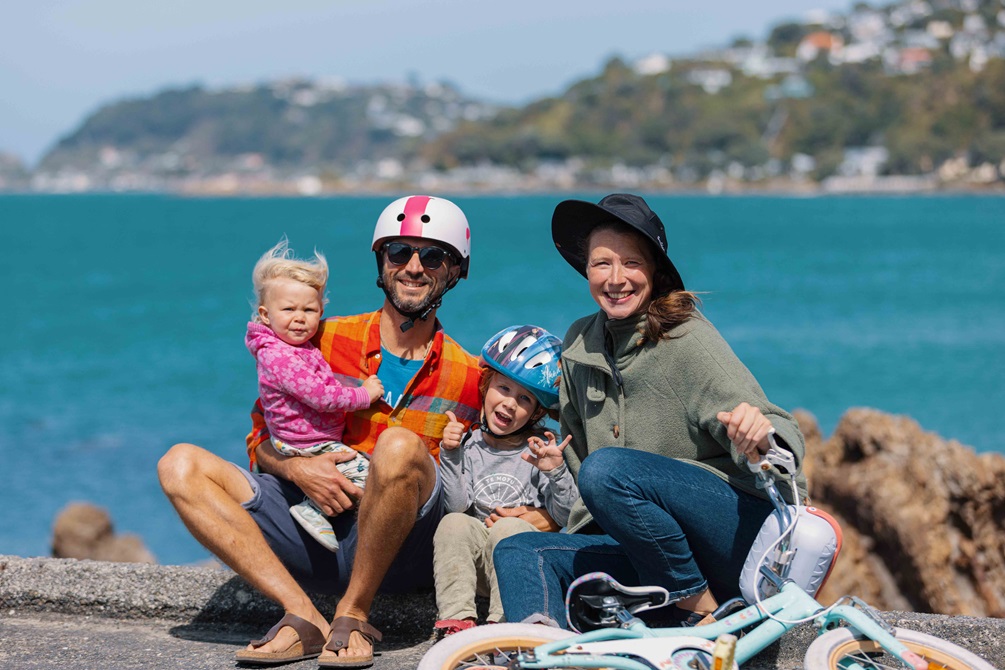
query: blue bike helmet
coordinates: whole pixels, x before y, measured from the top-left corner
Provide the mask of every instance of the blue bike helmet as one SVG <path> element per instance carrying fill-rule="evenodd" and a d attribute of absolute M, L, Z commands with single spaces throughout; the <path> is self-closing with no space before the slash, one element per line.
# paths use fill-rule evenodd
<path fill-rule="evenodd" d="M 561 373 L 560 364 L 562 345 L 561 340 L 542 328 L 530 325 L 508 327 L 495 335 L 487 341 L 482 350 L 482 358 L 487 365 L 531 391 L 545 409 L 553 410 L 559 408 L 558 386 Z"/>

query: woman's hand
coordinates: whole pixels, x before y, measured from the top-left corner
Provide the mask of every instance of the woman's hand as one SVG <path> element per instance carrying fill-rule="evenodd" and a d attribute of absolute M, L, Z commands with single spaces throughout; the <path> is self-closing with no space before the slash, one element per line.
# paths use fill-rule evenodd
<path fill-rule="evenodd" d="M 497 508 L 485 521 L 486 526 L 490 528 L 499 520 L 506 517 L 515 517 L 520 518 L 529 523 L 539 530 L 547 532 L 557 532 L 561 528 L 544 508 L 532 507 L 526 505 L 510 508 Z"/>
<path fill-rule="evenodd" d="M 440 444 L 441 448 L 448 450 L 452 450 L 459 447 L 465 430 L 464 424 L 458 421 L 454 413 L 449 410 L 445 413 L 449 421 L 444 429 Z"/>
<path fill-rule="evenodd" d="M 543 472 L 548 472 L 558 467 L 564 462 L 563 451 L 572 439 L 571 435 L 567 436 L 560 445 L 556 443 L 556 437 L 551 431 L 545 431 L 545 435 L 548 439 L 547 443 L 535 435 L 528 438 L 529 452 L 522 454 L 522 458 Z"/>
<path fill-rule="evenodd" d="M 719 412 L 716 417 L 727 429 L 727 434 L 732 444 L 752 463 L 757 463 L 763 454 L 767 452 L 770 446 L 767 437 L 773 428 L 771 423 L 761 412 L 759 408 L 750 405 L 743 401 L 731 411 Z"/>

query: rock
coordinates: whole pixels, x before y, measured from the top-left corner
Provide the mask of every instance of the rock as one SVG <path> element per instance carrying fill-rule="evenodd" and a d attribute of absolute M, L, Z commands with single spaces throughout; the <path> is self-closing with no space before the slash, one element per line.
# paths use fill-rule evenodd
<path fill-rule="evenodd" d="M 997 617 L 1005 617 L 1005 456 L 993 453 L 977 454 L 971 448 L 922 430 L 914 420 L 867 409 L 852 409 L 842 417 L 833 435 L 824 442 L 814 418 L 804 411 L 796 414 L 807 440 L 807 473 L 812 503 L 834 515 L 842 525 L 844 540 L 842 553 L 820 599 L 827 603 L 844 594 L 855 594 L 880 609 Z"/>
<path fill-rule="evenodd" d="M 119 562 L 156 563 L 156 559 L 138 536 L 131 534 L 115 535 L 111 519 L 106 510 L 89 503 L 77 502 L 68 504 L 57 516 L 53 531 L 52 556 L 58 558 L 88 559 Z"/>

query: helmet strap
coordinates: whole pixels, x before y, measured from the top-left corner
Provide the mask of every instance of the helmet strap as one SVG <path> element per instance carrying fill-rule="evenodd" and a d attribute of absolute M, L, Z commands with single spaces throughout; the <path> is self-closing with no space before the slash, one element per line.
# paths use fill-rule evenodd
<path fill-rule="evenodd" d="M 459 446 L 462 447 L 465 445 L 472 436 L 474 430 L 481 428 L 481 423 L 476 421 L 469 425 L 469 426 L 461 438 Z"/>
<path fill-rule="evenodd" d="M 500 435 L 493 432 L 489 427 L 485 417 L 484 410 L 482 410 L 480 416 L 480 421 L 477 423 L 482 432 L 497 440 L 504 440 L 507 436 Z"/>

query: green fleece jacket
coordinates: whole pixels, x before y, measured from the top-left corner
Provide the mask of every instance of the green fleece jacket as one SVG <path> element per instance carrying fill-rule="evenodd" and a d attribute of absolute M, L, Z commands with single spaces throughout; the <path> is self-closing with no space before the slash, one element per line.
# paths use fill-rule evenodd
<path fill-rule="evenodd" d="M 731 410 L 743 401 L 759 408 L 774 426 L 778 440 L 794 454 L 800 470 L 805 451 L 804 439 L 792 415 L 769 402 L 756 380 L 709 321 L 700 313 L 670 331 L 670 338 L 640 345 L 642 319 L 609 320 L 603 310 L 573 322 L 563 342 L 560 420 L 562 433 L 573 437 L 565 452 L 566 461 L 577 480 L 580 465 L 587 455 L 603 447 L 616 446 L 636 449 L 688 462 L 710 471 L 738 489 L 763 498 L 768 498 L 729 441 L 725 427 L 715 418 L 718 412 Z M 593 519 L 580 498 L 572 509 L 567 532 L 582 530 Z M 806 480 L 801 473 L 797 479 L 801 499 L 806 497 Z M 613 373 L 604 347 L 605 337 L 611 342 L 610 357 L 618 373 Z M 791 503 L 790 487 L 780 481 L 779 491 Z"/>

